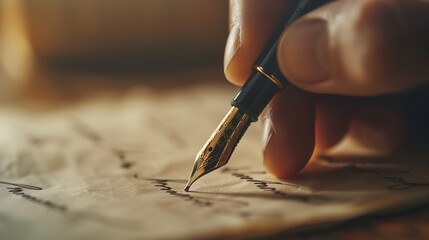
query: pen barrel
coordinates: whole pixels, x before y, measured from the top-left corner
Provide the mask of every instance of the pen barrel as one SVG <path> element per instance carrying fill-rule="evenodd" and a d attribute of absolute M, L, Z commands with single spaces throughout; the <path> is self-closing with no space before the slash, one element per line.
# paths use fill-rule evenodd
<path fill-rule="evenodd" d="M 290 84 L 281 72 L 277 62 L 277 45 L 279 37 L 288 25 L 304 14 L 330 1 L 328 0 L 295 0 L 295 8 L 289 9 L 283 21 L 281 21 L 280 25 L 272 35 L 272 37 L 266 46 L 264 50 L 256 62 L 255 69 L 239 92 L 232 101 L 232 105 L 238 108 L 249 116 L 252 121 L 257 121 L 258 117 L 275 94 L 283 88 Z"/>
<path fill-rule="evenodd" d="M 254 68 L 254 70 L 243 86 L 233 100 L 231 104 L 247 114 L 253 122 L 257 121 L 259 116 L 275 94 L 288 84 L 288 80 L 284 77 L 279 68 L 277 62 L 277 41 L 284 27 L 281 27 L 281 31 L 277 31 L 259 58 Z"/>
<path fill-rule="evenodd" d="M 261 66 L 267 74 L 275 76 L 279 80 L 283 83 L 284 86 L 288 85 L 288 81 L 283 75 L 280 70 L 278 66 L 277 59 L 277 54 L 278 42 L 280 37 L 286 28 L 298 18 L 303 15 L 329 2 L 331 0 L 295 0 L 295 7 L 290 9 L 286 12 L 285 17 L 279 24 L 279 25 L 276 29 L 272 34 L 270 39 L 266 45 L 264 49 L 258 58 L 256 62 L 257 66 Z"/>
<path fill-rule="evenodd" d="M 257 121 L 259 116 L 270 101 L 273 97 L 279 90 L 278 86 L 273 82 L 265 75 L 261 72 L 255 70 L 237 94 L 233 100 L 231 104 L 239 109 L 249 116 L 252 121 L 253 122 Z"/>

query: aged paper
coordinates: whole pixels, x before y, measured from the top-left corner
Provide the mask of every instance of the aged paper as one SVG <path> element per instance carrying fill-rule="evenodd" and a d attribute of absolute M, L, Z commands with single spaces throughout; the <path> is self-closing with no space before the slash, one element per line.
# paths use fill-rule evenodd
<path fill-rule="evenodd" d="M 204 239 L 271 234 L 271 233 L 340 222 L 368 214 L 401 209 L 424 202 L 429 196 L 429 164 L 422 156 L 407 156 L 375 159 L 367 156 L 341 157 L 322 157 L 316 160 L 301 174 L 287 181 L 276 180 L 264 171 L 261 160 L 258 124 L 254 124 L 239 145 L 227 166 L 201 179 L 193 187 L 193 192 L 185 193 L 183 188 L 190 173 L 196 153 L 229 108 L 229 102 L 236 89 L 213 85 L 199 85 L 178 89 L 159 91 L 149 88 L 142 88 L 119 97 L 94 100 L 64 109 L 39 113 L 17 108 L 3 108 L 0 114 L 0 239 Z"/>

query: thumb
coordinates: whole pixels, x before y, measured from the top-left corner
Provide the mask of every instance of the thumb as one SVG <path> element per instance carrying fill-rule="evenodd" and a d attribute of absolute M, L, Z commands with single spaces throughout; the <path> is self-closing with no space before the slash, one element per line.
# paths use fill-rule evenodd
<path fill-rule="evenodd" d="M 281 71 L 291 82 L 299 87 L 312 92 L 364 96 L 400 92 L 417 86 L 429 81 L 429 0 L 345 0 L 331 3 L 308 14 L 298 20 L 287 29 L 279 41 L 278 50 L 278 61 Z"/>

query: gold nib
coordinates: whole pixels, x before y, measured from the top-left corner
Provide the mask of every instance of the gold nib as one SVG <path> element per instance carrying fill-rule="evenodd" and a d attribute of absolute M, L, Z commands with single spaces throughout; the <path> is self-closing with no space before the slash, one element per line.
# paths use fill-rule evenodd
<path fill-rule="evenodd" d="M 232 153 L 242 136 L 249 126 L 252 120 L 246 114 L 242 112 L 236 107 L 232 107 L 228 113 L 200 151 L 196 157 L 191 175 L 187 184 L 184 190 L 188 191 L 191 186 L 196 180 L 212 171 L 225 165 L 228 161 Z"/>

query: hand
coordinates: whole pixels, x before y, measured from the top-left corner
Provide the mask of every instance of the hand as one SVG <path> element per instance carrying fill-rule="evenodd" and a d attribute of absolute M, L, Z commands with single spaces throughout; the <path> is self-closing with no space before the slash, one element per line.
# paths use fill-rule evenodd
<path fill-rule="evenodd" d="M 390 151 L 398 147 L 408 132 L 429 133 L 429 89 L 423 85 L 429 81 L 429 1 L 423 0 L 341 0 L 332 2 L 313 11 L 294 22 L 281 36 L 278 46 L 278 61 L 281 72 L 297 87 L 288 87 L 273 99 L 261 117 L 264 122 L 264 163 L 268 171 L 280 178 L 286 177 L 300 171 L 307 163 L 313 154 L 320 153 L 336 144 L 347 135 L 366 146 Z M 253 65 L 285 11 L 291 7 L 291 1 L 279 0 L 230 0 L 230 32 L 226 47 L 224 60 L 226 77 L 233 83 L 242 85 L 252 70 Z"/>

